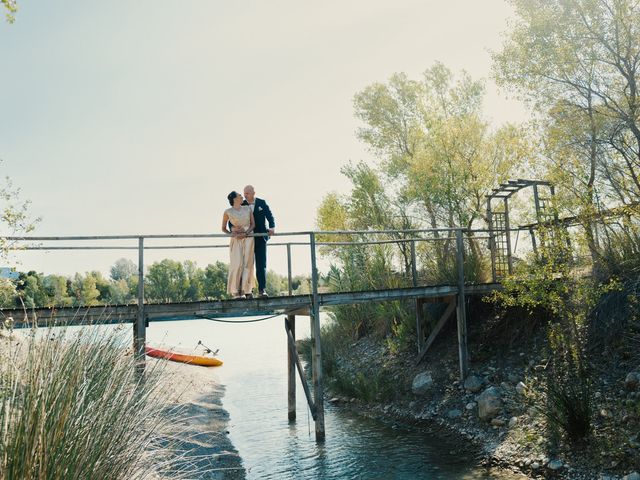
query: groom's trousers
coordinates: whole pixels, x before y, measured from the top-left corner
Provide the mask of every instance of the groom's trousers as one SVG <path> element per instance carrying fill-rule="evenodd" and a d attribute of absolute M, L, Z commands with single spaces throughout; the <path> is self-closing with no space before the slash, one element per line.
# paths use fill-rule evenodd
<path fill-rule="evenodd" d="M 266 290 L 267 255 L 267 242 L 266 237 L 255 237 L 254 252 L 255 250 L 255 257 L 256 275 L 259 291 Z"/>

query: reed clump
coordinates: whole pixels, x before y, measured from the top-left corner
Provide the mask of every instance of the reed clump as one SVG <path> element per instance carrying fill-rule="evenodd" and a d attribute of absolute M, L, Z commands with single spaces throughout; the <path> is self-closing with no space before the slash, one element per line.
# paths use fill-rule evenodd
<path fill-rule="evenodd" d="M 169 405 L 164 401 L 158 372 L 149 367 L 143 376 L 134 367 L 134 359 L 123 336 L 112 330 L 90 326 L 72 329 L 55 328 L 35 331 L 27 335 L 0 339 L 0 480 L 61 479 L 128 479 L 155 478 L 171 467 L 170 437 L 162 434 L 172 417 L 168 412 Z"/>

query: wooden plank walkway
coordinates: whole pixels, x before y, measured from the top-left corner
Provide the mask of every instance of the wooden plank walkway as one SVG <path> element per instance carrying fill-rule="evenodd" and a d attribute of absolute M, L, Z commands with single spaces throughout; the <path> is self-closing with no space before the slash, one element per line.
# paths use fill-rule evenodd
<path fill-rule="evenodd" d="M 149 322 L 179 320 L 191 320 L 202 317 L 240 317 L 282 314 L 308 316 L 312 309 L 313 299 L 312 294 L 261 298 L 171 303 L 144 303 L 144 318 Z M 138 314 L 138 306 L 134 304 L 85 307 L 40 308 L 30 309 L 0 309 L 0 318 L 12 317 L 14 321 L 14 328 L 23 328 L 35 325 L 44 326 L 129 323 L 135 322 Z M 318 293 L 318 302 L 320 307 L 410 299 L 447 297 L 458 294 L 458 285 L 435 285 L 418 287 L 352 292 Z M 465 295 L 486 294 L 500 288 L 500 284 L 488 283 L 489 284 L 465 285 Z"/>

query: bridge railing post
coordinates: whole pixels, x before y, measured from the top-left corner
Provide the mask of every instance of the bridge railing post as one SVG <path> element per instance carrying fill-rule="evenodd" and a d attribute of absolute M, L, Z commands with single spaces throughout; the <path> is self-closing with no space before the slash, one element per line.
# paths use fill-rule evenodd
<path fill-rule="evenodd" d="M 138 295 L 137 316 L 134 325 L 134 355 L 137 368 L 144 372 L 145 362 L 146 327 L 144 308 L 144 237 L 138 237 Z"/>
<path fill-rule="evenodd" d="M 462 382 L 466 378 L 468 370 L 467 331 L 466 314 L 465 287 L 464 260 L 464 238 L 462 229 L 456 229 L 456 248 L 457 278 L 458 293 L 457 298 L 457 324 L 458 338 L 459 356 L 460 378 Z"/>
<path fill-rule="evenodd" d="M 288 292 L 289 296 L 291 296 L 293 291 L 292 286 L 292 272 L 291 251 L 291 244 L 289 243 L 288 242 L 286 246 L 287 250 L 287 257 L 288 285 Z"/>
<path fill-rule="evenodd" d="M 316 242 L 315 233 L 311 231 L 310 236 L 311 266 L 312 294 L 311 331 L 312 335 L 312 376 L 314 388 L 314 402 L 316 410 L 315 429 L 316 441 L 323 441 L 325 437 L 322 373 L 321 350 L 320 308 L 318 290 L 318 275 L 316 255 Z"/>
<path fill-rule="evenodd" d="M 415 240 L 411 240 L 410 245 L 411 258 L 412 272 L 412 282 L 414 288 L 418 285 L 418 280 L 416 260 L 416 251 Z"/>

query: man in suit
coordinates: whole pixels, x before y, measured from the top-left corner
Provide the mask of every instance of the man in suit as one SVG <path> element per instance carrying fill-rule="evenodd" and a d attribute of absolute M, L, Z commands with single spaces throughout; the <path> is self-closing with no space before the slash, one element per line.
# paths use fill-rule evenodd
<path fill-rule="evenodd" d="M 275 221 L 271 211 L 265 200 L 255 197 L 255 191 L 253 185 L 246 185 L 243 191 L 245 199 L 244 205 L 249 205 L 253 212 L 255 223 L 254 233 L 268 233 L 269 236 L 256 236 L 254 240 L 255 264 L 259 295 L 263 297 L 267 297 L 266 288 L 267 256 L 267 242 L 269 237 L 275 233 Z"/>

